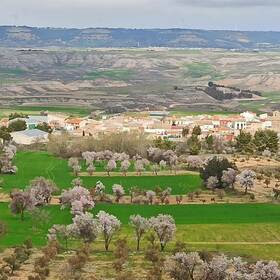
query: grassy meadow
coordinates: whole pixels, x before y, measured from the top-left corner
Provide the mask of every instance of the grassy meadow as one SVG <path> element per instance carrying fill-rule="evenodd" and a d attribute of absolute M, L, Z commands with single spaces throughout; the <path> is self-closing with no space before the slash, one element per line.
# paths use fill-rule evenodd
<path fill-rule="evenodd" d="M 53 180 L 60 189 L 69 188 L 73 179 L 75 178 L 68 166 L 67 160 L 58 158 L 49 154 L 46 152 L 28 152 L 18 152 L 15 159 L 15 164 L 18 168 L 18 173 L 15 175 L 1 175 L 0 178 L 4 179 L 3 190 L 4 192 L 8 192 L 14 188 L 23 188 L 28 186 L 29 181 L 38 176 L 42 176 L 49 179 Z M 120 172 L 118 176 L 114 176 L 110 177 L 106 176 L 98 176 L 98 171 L 104 171 L 104 166 L 100 163 L 97 167 L 97 172 L 94 173 L 94 176 L 83 176 L 81 177 L 86 187 L 91 187 L 95 185 L 97 181 L 102 181 L 107 188 L 105 192 L 112 193 L 111 185 L 116 184 L 122 184 L 128 194 L 130 187 L 137 186 L 145 190 L 154 189 L 158 186 L 165 188 L 170 186 L 172 189 L 172 194 L 185 194 L 199 188 L 201 184 L 201 180 L 198 175 L 190 174 L 185 175 L 141 176 L 123 176 Z"/>
<path fill-rule="evenodd" d="M 124 81 L 128 80 L 133 77 L 135 73 L 132 70 L 128 69 L 110 69 L 108 70 L 98 70 L 90 72 L 87 73 L 84 77 L 85 80 L 95 80 L 101 78 L 109 79 L 114 80 L 124 80 Z"/>
<path fill-rule="evenodd" d="M 88 115 L 93 111 L 89 108 L 83 108 L 67 106 L 68 107 L 58 106 L 17 106 L 12 108 L 6 107 L 0 107 L 0 118 L 9 116 L 9 114 L 17 112 L 29 115 L 39 115 L 41 111 L 47 111 L 55 113 L 64 113 L 68 115 L 75 116 L 83 117 Z"/>
<path fill-rule="evenodd" d="M 122 228 L 115 238 L 122 237 L 127 237 L 131 247 L 135 247 L 135 240 L 133 234 L 133 230 L 129 225 L 129 216 L 135 214 L 140 214 L 146 217 L 150 217 L 160 213 L 171 214 L 175 219 L 177 226 L 176 238 L 167 246 L 167 251 L 171 251 L 177 239 L 186 242 L 189 249 L 205 249 L 213 251 L 221 251 L 233 254 L 238 254 L 244 256 L 259 258 L 272 258 L 280 261 L 279 251 L 280 247 L 280 206 L 267 204 L 227 204 L 205 205 L 167 205 L 161 206 L 151 205 L 119 205 L 97 204 L 92 213 L 97 214 L 101 209 L 117 216 L 122 221 Z M 44 208 L 49 214 L 49 220 L 43 223 L 40 227 L 36 227 L 29 214 L 26 214 L 25 221 L 20 221 L 19 216 L 15 216 L 11 214 L 7 203 L 0 203 L 0 220 L 4 222 L 7 228 L 7 232 L 4 236 L 0 238 L 0 249 L 20 244 L 28 238 L 31 238 L 35 246 L 43 246 L 46 242 L 46 234 L 48 229 L 53 224 L 66 224 L 71 223 L 71 216 L 68 209 L 60 210 L 60 206 L 48 206 Z M 101 237 L 92 245 L 95 250 L 103 252 L 103 243 Z M 146 240 L 143 240 L 143 248 L 146 244 Z M 75 246 L 74 240 L 71 246 Z"/>
<path fill-rule="evenodd" d="M 96 215 L 100 209 L 117 216 L 122 223 L 121 231 L 113 238 L 127 237 L 131 248 L 135 247 L 135 240 L 132 229 L 129 224 L 129 217 L 134 214 L 139 214 L 148 218 L 162 213 L 172 215 L 176 222 L 177 228 L 176 237 L 167 247 L 167 251 L 171 252 L 177 239 L 186 242 L 188 250 L 207 250 L 227 253 L 257 259 L 274 259 L 280 261 L 280 205 L 274 204 L 259 204 L 255 203 L 241 204 L 219 204 L 197 205 L 193 204 L 181 205 L 142 205 L 108 204 L 97 204 L 92 211 Z M 24 221 L 21 221 L 19 216 L 12 215 L 9 208 L 9 204 L 2 202 L 0 206 L 0 219 L 6 226 L 6 234 L 0 238 L 0 250 L 20 244 L 27 238 L 31 238 L 35 246 L 43 246 L 46 242 L 46 235 L 49 228 L 54 224 L 70 224 L 72 219 L 69 209 L 61 210 L 59 205 L 52 205 L 44 207 L 49 217 L 41 224 L 33 220 L 30 213 L 26 212 Z M 53 180 L 61 190 L 70 186 L 71 181 L 74 177 L 69 168 L 66 160 L 51 155 L 46 152 L 25 152 L 17 152 L 15 163 L 19 169 L 17 175 L 5 175 L 0 177 L 4 179 L 3 191 L 8 192 L 15 187 L 25 188 L 30 180 L 38 176 L 43 176 Z M 157 186 L 166 187 L 172 187 L 173 194 L 185 194 L 200 187 L 201 181 L 198 175 L 192 174 L 181 175 L 137 176 L 95 176 L 104 171 L 104 163 L 100 162 L 97 166 L 97 171 L 94 176 L 82 176 L 85 186 L 91 187 L 100 179 L 107 188 L 106 192 L 111 193 L 111 186 L 115 183 L 122 184 L 127 192 L 131 186 L 137 186 L 143 189 L 152 189 Z M 97 241 L 93 243 L 92 247 L 97 252 L 104 254 L 102 237 L 99 237 Z M 77 246 L 77 241 L 71 241 L 71 247 Z M 147 242 L 144 238 L 142 248 L 146 246 Z M 86 168 L 83 162 L 83 171 Z"/>
<path fill-rule="evenodd" d="M 273 104 L 278 104 L 280 101 L 280 93 L 279 91 L 276 91 L 272 92 L 266 92 L 262 93 L 262 96 L 266 99 L 261 100 L 249 101 L 240 101 L 241 107 L 245 109 L 250 110 L 257 113 L 261 113 L 266 111 L 266 110 L 269 106 L 273 106 Z"/>

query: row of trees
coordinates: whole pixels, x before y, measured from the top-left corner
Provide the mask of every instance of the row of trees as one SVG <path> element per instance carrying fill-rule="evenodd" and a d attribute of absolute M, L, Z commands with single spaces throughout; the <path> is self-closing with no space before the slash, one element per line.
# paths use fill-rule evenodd
<path fill-rule="evenodd" d="M 164 151 L 158 148 L 149 148 L 147 151 L 148 159 L 142 157 L 138 155 L 134 156 L 132 159 L 134 162 L 134 168 L 139 176 L 148 166 L 152 171 L 156 176 L 160 170 L 164 169 L 168 166 L 172 169 L 176 171 L 178 162 L 178 157 L 172 150 Z M 96 169 L 94 162 L 107 161 L 105 168 L 109 177 L 111 172 L 117 168 L 117 162 L 120 162 L 120 170 L 125 176 L 131 166 L 130 156 L 125 153 L 114 153 L 108 149 L 104 151 L 97 152 L 93 151 L 87 151 L 82 153 L 82 157 L 85 161 L 87 166 L 87 170 L 90 175 L 92 175 Z M 76 176 L 81 170 L 81 166 L 78 158 L 72 156 L 68 161 L 68 165 L 72 170 Z"/>
<path fill-rule="evenodd" d="M 60 238 L 64 239 L 66 246 L 69 238 L 80 238 L 85 243 L 90 243 L 94 241 L 100 233 L 104 237 L 105 249 L 108 250 L 112 239 L 115 233 L 120 229 L 121 223 L 116 217 L 105 212 L 101 211 L 94 217 L 92 213 L 88 212 L 95 206 L 93 199 L 89 191 L 81 186 L 81 181 L 77 178 L 73 183 L 74 187 L 68 190 L 64 190 L 60 199 L 62 209 L 66 207 L 71 209 L 71 213 L 73 216 L 73 222 L 69 225 L 54 225 L 49 231 L 49 240 L 55 240 Z M 13 213 L 21 215 L 21 219 L 24 219 L 24 211 L 29 210 L 48 204 L 50 201 L 51 194 L 55 191 L 55 187 L 52 182 L 42 178 L 37 178 L 30 182 L 30 186 L 24 191 L 20 190 L 16 190 L 11 193 L 12 200 L 10 206 Z M 153 229 L 157 235 L 160 243 L 162 251 L 167 243 L 173 238 L 176 228 L 174 220 L 170 215 L 160 215 L 147 219 L 138 215 L 130 217 L 131 223 L 135 229 L 137 240 L 137 248 L 139 249 L 141 239 L 144 233 L 149 229 Z M 113 190 L 118 200 L 123 194 L 123 188 L 119 185 L 114 185 Z M 99 193 L 104 191 L 104 186 L 99 182 L 96 187 L 95 193 Z"/>
<path fill-rule="evenodd" d="M 144 252 L 144 258 L 141 262 L 141 278 L 149 280 L 155 279 L 160 280 L 166 279 L 183 280 L 239 280 L 276 280 L 280 279 L 280 269 L 278 263 L 274 261 L 259 261 L 256 263 L 247 262 L 239 257 L 230 258 L 223 254 L 212 254 L 206 251 L 196 252 L 191 252 L 186 249 L 186 244 L 182 242 L 176 242 L 172 255 L 167 255 L 161 251 L 154 234 L 147 236 L 148 245 Z M 76 250 L 73 254 L 68 254 L 60 269 L 56 271 L 55 277 L 60 280 L 73 279 L 99 279 L 90 271 L 86 269 L 86 264 L 90 264 L 91 250 L 87 243 Z M 106 268 L 115 270 L 115 280 L 131 280 L 135 279 L 136 275 L 135 267 L 130 266 L 132 255 L 126 238 L 116 240 L 112 263 L 108 263 Z M 42 254 L 36 258 L 33 264 L 33 271 L 28 276 L 28 280 L 46 280 L 50 275 L 51 269 L 50 265 L 56 258 L 57 254 L 62 250 L 57 240 L 51 240 L 46 247 L 42 248 Z M 1 279 L 6 280 L 14 276 L 16 271 L 19 271 L 22 265 L 29 260 L 33 252 L 31 242 L 25 242 L 25 244 L 15 248 L 9 256 L 3 258 L 0 267 L 0 275 Z"/>
<path fill-rule="evenodd" d="M 38 177 L 30 181 L 29 185 L 23 190 L 15 189 L 10 193 L 11 201 L 10 206 L 12 214 L 19 214 L 22 221 L 24 218 L 24 213 L 27 211 L 33 212 L 36 217 L 36 208 L 49 204 L 51 200 L 52 195 L 58 190 L 54 182 L 43 177 Z M 62 191 L 60 198 L 60 203 L 62 208 L 70 208 L 73 215 L 74 215 L 88 211 L 94 207 L 97 201 L 104 202 L 113 203 L 113 198 L 105 193 L 105 186 L 102 182 L 98 181 L 95 186 L 89 190 L 83 187 L 82 179 L 77 178 L 72 181 L 72 188 Z M 172 189 L 168 187 L 169 188 L 164 189 L 157 187 L 155 191 L 151 190 L 145 191 L 137 187 L 132 187 L 127 194 L 130 198 L 131 203 L 145 204 L 162 203 L 168 204 Z M 114 195 L 116 203 L 119 203 L 121 199 L 125 194 L 124 188 L 118 184 L 114 184 L 112 187 L 112 191 Z M 177 203 L 181 202 L 183 198 L 182 196 L 178 196 Z"/>
<path fill-rule="evenodd" d="M 121 223 L 118 218 L 104 211 L 100 211 L 95 218 L 92 213 L 88 212 L 90 210 L 94 207 L 94 201 L 89 191 L 81 186 L 81 181 L 77 178 L 73 183 L 74 187 L 69 190 L 63 191 L 60 201 L 61 201 L 62 208 L 70 207 L 73 218 L 73 223 L 67 226 L 55 225 L 50 229 L 48 237 L 52 240 L 57 239 L 58 236 L 62 236 L 67 239 L 72 237 L 82 239 L 84 243 L 88 243 L 92 242 L 97 238 L 99 234 L 102 234 L 104 241 L 105 250 L 107 251 L 114 235 L 121 228 Z M 137 250 L 139 250 L 141 238 L 151 228 L 157 236 L 160 244 L 161 250 L 163 250 L 168 242 L 173 239 L 176 230 L 175 221 L 170 215 L 161 215 L 147 219 L 138 215 L 130 217 L 130 224 L 134 227 L 137 240 Z M 116 196 L 117 202 L 123 194 L 124 196 L 124 191 L 121 185 L 113 185 L 112 189 Z M 95 194 L 100 194 L 104 192 L 105 186 L 99 181 L 94 191 Z"/>
<path fill-rule="evenodd" d="M 253 280 L 275 280 L 280 279 L 280 270 L 277 262 L 272 261 L 268 262 L 259 261 L 254 265 L 245 262 L 239 257 L 237 257 L 230 259 L 224 255 L 218 255 L 209 260 L 208 259 L 204 259 L 196 252 L 187 253 L 185 252 L 178 252 L 167 260 L 166 269 L 171 278 L 175 280 L 183 280 L 187 279 L 198 280 L 219 280 L 217 279 L 226 280 L 236 280 L 240 279 Z"/>
<path fill-rule="evenodd" d="M 92 151 L 99 152 L 109 150 L 115 153 L 126 153 L 131 159 L 138 155 L 142 158 L 147 158 L 151 161 L 157 163 L 162 159 L 168 162 L 168 159 L 164 159 L 164 153 L 179 157 L 182 155 L 197 155 L 200 153 L 231 154 L 236 152 L 247 153 L 249 152 L 260 153 L 267 150 L 275 154 L 278 150 L 278 141 L 277 132 L 270 130 L 258 130 L 253 137 L 250 133 L 242 131 L 238 137 L 233 142 L 225 142 L 221 136 L 210 134 L 204 138 L 200 137 L 201 131 L 200 127 L 195 127 L 190 135 L 187 127 L 183 131 L 184 137 L 179 142 L 174 142 L 167 139 L 163 139 L 159 138 L 153 141 L 149 141 L 146 134 L 132 133 L 118 133 L 107 135 L 100 135 L 96 138 L 90 137 L 75 138 L 66 133 L 58 136 L 52 135 L 48 144 L 48 150 L 53 153 L 62 157 L 82 157 L 83 152 Z"/>
<path fill-rule="evenodd" d="M 69 133 L 65 132 L 60 135 L 51 135 L 48 142 L 47 147 L 48 151 L 55 155 L 59 156 L 63 158 L 77 157 L 81 157 L 82 153 L 88 151 L 101 151 L 110 150 L 115 153 L 124 153 L 128 154 L 131 158 L 136 155 L 141 155 L 139 156 L 145 157 L 147 149 L 152 145 L 152 141 L 148 139 L 147 135 L 143 133 L 130 132 L 116 133 L 111 133 L 110 136 L 102 134 L 95 138 L 91 137 L 72 137 Z"/>
<path fill-rule="evenodd" d="M 121 224 L 120 220 L 116 217 L 104 211 L 99 211 L 95 218 L 92 213 L 86 212 L 74 213 L 73 223 L 68 225 L 53 225 L 49 230 L 48 239 L 63 242 L 63 243 L 68 251 L 68 244 L 70 239 L 80 239 L 86 244 L 91 243 L 96 240 L 99 235 L 103 236 L 105 250 L 108 251 L 112 240 L 115 234 L 120 230 Z M 140 243 L 143 238 L 144 234 L 151 230 L 156 234 L 162 251 L 163 251 L 169 241 L 173 240 L 176 230 L 175 220 L 169 215 L 158 214 L 158 216 L 148 219 L 139 215 L 130 216 L 130 224 L 134 229 L 137 242 L 136 250 L 140 250 Z"/>
<path fill-rule="evenodd" d="M 155 162 L 159 162 L 158 158 L 163 157 L 163 153 L 167 151 L 171 154 L 170 150 L 177 156 L 187 154 L 196 155 L 200 153 L 201 151 L 219 153 L 229 152 L 229 153 L 233 151 L 233 147 L 224 142 L 219 136 L 210 135 L 201 141 L 198 129 L 195 129 L 193 134 L 188 135 L 180 141 L 176 142 L 165 139 L 158 138 L 153 141 L 149 139 L 147 134 L 134 132 L 130 133 L 126 132 L 120 133 L 112 133 L 108 138 L 108 135 L 99 135 L 95 138 L 91 137 L 73 137 L 66 132 L 61 135 L 51 135 L 49 143 L 47 145 L 48 151 L 58 156 L 67 158 L 74 157 L 81 157 L 83 152 L 91 151 L 95 151 L 97 152 L 109 150 L 115 153 L 126 153 L 131 158 L 138 155 L 143 158 L 147 158 L 153 162 L 151 158 L 155 157 Z M 148 152 L 149 148 L 156 148 L 157 152 L 151 151 L 150 158 Z"/>

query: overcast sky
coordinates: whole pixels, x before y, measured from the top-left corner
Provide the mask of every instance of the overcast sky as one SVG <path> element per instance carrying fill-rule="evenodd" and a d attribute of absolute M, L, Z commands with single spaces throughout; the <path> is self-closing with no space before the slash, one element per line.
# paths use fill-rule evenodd
<path fill-rule="evenodd" d="M 173 28 L 177 27 L 186 28 L 221 29 L 244 30 L 275 30 L 280 31 L 280 0 L 0 0 L 0 25 L 20 25 L 39 26 L 62 27 L 115 27 L 138 28 Z"/>

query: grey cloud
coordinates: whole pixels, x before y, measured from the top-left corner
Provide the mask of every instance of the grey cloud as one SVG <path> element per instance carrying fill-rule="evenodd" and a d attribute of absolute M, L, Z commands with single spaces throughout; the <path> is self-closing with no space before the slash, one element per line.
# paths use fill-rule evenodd
<path fill-rule="evenodd" d="M 212 29 L 257 30 L 279 30 L 280 0 L 0 0 L 1 4 L 0 13 L 0 25 L 21 25 L 63 27 L 113 27 L 136 28 L 195 28 Z"/>
<path fill-rule="evenodd" d="M 175 0 L 177 3 L 190 6 L 209 7 L 217 8 L 218 7 L 251 7 L 278 6 L 280 7 L 280 1 L 278 0 Z"/>

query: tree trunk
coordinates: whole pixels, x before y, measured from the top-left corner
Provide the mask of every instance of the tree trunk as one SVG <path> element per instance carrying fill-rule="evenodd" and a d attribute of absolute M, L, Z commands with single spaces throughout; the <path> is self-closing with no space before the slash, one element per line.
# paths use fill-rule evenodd
<path fill-rule="evenodd" d="M 137 241 L 137 251 L 141 250 L 140 249 L 140 238 L 138 238 Z"/>
<path fill-rule="evenodd" d="M 24 219 L 24 210 L 22 210 L 21 213 L 21 221 L 25 220 Z"/>

